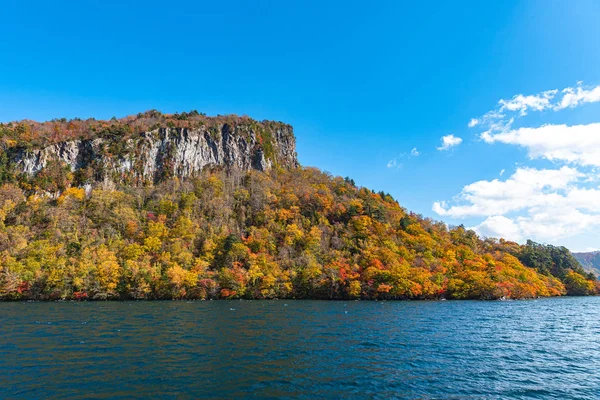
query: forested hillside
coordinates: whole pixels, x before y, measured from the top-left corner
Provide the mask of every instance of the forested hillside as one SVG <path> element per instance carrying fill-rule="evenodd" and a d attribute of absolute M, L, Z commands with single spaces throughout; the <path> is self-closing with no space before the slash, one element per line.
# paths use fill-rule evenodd
<path fill-rule="evenodd" d="M 355 187 L 350 181 L 331 177 L 314 169 L 299 169 L 286 171 L 231 173 L 220 171 L 206 172 L 196 179 L 185 182 L 174 180 L 155 187 L 131 187 L 120 190 L 94 190 L 88 195 L 80 188 L 68 188 L 56 199 L 34 195 L 27 196 L 16 184 L 5 184 L 0 191 L 0 296 L 7 299 L 114 298 L 150 299 L 173 298 L 441 298 L 525 298 L 551 295 L 592 293 L 592 283 L 575 270 L 556 271 L 551 267 L 538 271 L 526 267 L 518 260 L 529 261 L 521 247 L 513 243 L 479 239 L 473 232 L 460 227 L 448 230 L 443 223 L 424 219 L 401 208 L 390 196 Z"/>
<path fill-rule="evenodd" d="M 174 177 L 152 184 L 79 187 L 80 182 L 69 166 L 58 163 L 32 174 L 4 174 L 0 191 L 0 299 L 199 299 L 216 298 L 429 299 L 487 299 L 592 294 L 597 290 L 594 276 L 585 273 L 567 249 L 529 243 L 524 246 L 502 240 L 483 239 L 461 226 L 449 229 L 444 223 L 427 219 L 403 209 L 390 195 L 355 186 L 350 178 L 333 177 L 314 168 L 277 166 L 265 172 L 217 166 L 207 168 L 184 180 Z M 39 191 L 40 183 L 53 190 Z"/>

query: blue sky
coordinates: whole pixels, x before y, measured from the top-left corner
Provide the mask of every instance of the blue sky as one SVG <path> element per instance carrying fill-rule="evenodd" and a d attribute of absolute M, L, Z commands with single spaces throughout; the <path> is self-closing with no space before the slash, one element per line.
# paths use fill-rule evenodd
<path fill-rule="evenodd" d="M 527 237 L 580 250 L 600 248 L 600 211 L 590 205 L 596 198 L 596 164 L 573 149 L 578 157 L 556 155 L 556 146 L 577 146 L 559 141 L 561 136 L 593 138 L 589 151 L 595 150 L 595 122 L 600 122 L 600 103 L 588 94 L 600 83 L 599 23 L 600 3 L 584 0 L 575 2 L 523 1 L 402 2 L 314 1 L 295 2 L 237 1 L 84 1 L 28 2 L 3 0 L 0 30 L 0 121 L 23 119 L 47 120 L 56 117 L 83 117 L 110 118 L 155 108 L 167 113 L 195 109 L 211 115 L 233 113 L 288 122 L 295 127 L 300 163 L 354 178 L 358 184 L 391 193 L 408 209 L 445 222 L 475 227 L 481 234 L 502 235 L 521 241 Z M 469 129 L 468 122 L 502 106 L 497 102 L 522 94 L 542 98 L 545 91 L 559 89 L 545 107 L 534 102 L 507 114 L 515 114 L 514 122 L 482 139 L 489 126 L 483 123 Z M 526 127 L 540 128 L 545 124 L 567 127 L 562 131 L 534 132 L 558 137 L 554 148 L 542 147 L 523 135 L 511 139 L 500 134 Z M 568 88 L 582 95 L 562 109 L 557 106 Z M 441 151 L 443 136 L 462 139 L 461 143 Z M 587 129 L 572 136 L 571 125 L 586 125 Z M 502 210 L 499 204 L 520 204 L 521 208 Z M 496 203 L 485 197 L 497 189 Z M 524 190 L 528 185 L 538 187 L 535 192 Z"/>

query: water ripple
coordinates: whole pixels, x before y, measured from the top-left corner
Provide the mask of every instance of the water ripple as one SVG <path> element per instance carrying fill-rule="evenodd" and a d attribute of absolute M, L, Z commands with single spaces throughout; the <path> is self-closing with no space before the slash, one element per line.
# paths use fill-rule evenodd
<path fill-rule="evenodd" d="M 235 398 L 347 398 L 470 399 L 600 399 L 600 298 L 563 298 L 512 302 L 350 302 L 286 301 L 185 302 L 75 303 L 0 303 L 0 398 Z"/>

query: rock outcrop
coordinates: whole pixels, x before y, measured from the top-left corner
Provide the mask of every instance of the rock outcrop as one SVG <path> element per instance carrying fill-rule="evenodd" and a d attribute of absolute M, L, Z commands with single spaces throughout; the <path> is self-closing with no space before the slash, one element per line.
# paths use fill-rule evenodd
<path fill-rule="evenodd" d="M 11 164 L 17 172 L 33 176 L 52 163 L 58 163 L 74 172 L 85 172 L 91 181 L 137 184 L 146 183 L 156 183 L 172 177 L 185 178 L 193 176 L 207 167 L 219 166 L 244 170 L 254 169 L 264 171 L 276 166 L 290 168 L 298 166 L 295 144 L 295 139 L 291 126 L 281 123 L 267 122 L 236 125 L 226 123 L 215 126 L 192 128 L 163 127 L 127 137 L 99 137 L 86 139 L 63 141 L 40 148 L 14 147 L 6 150 Z"/>

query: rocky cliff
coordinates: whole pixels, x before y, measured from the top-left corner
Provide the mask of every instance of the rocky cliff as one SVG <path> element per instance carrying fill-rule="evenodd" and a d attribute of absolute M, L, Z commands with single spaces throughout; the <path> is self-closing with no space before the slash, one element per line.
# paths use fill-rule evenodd
<path fill-rule="evenodd" d="M 66 129 L 63 135 L 71 140 L 60 140 L 61 135 L 51 135 L 56 129 L 33 124 L 29 125 L 29 132 L 38 132 L 30 142 L 23 140 L 23 127 L 19 137 L 15 137 L 16 125 L 9 131 L 4 125 L 4 161 L 14 173 L 33 177 L 49 166 L 67 169 L 79 176 L 79 184 L 98 182 L 137 184 L 155 183 L 172 177 L 185 178 L 193 176 L 205 168 L 218 166 L 243 170 L 254 169 L 264 171 L 276 166 L 290 168 L 298 166 L 292 127 L 283 123 L 268 121 L 258 122 L 245 117 L 223 119 L 201 117 L 197 120 L 159 120 L 148 130 L 144 129 L 149 123 L 139 124 L 140 118 L 100 124 L 80 123 L 76 128 L 78 138 L 69 138 L 76 135 L 67 130 L 70 121 L 64 121 L 58 126 Z"/>

